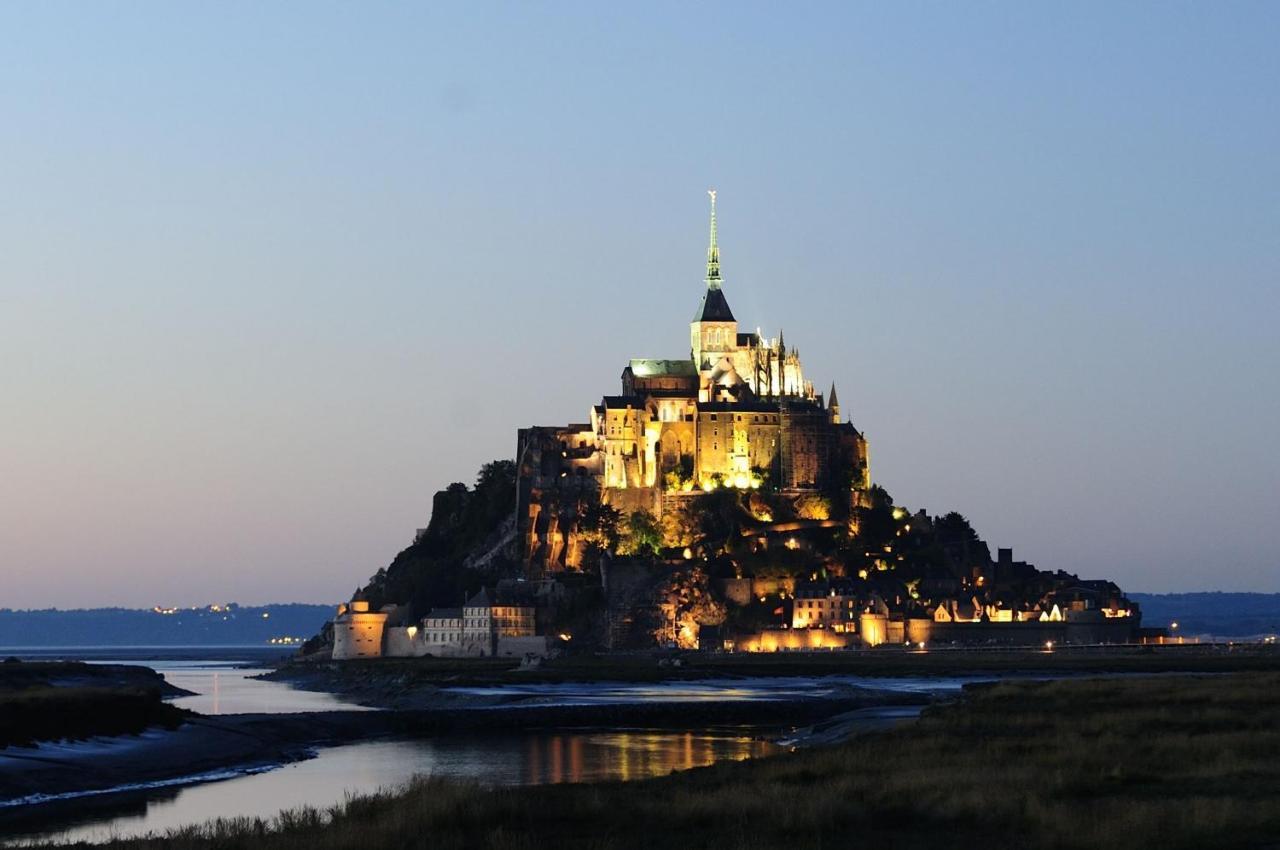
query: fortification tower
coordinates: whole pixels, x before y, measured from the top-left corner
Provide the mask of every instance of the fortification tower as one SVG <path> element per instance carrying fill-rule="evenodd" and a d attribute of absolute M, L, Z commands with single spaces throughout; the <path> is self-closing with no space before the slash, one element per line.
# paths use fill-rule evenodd
<path fill-rule="evenodd" d="M 339 606 L 337 616 L 333 622 L 334 634 L 333 658 L 337 660 L 360 658 L 380 657 L 383 653 L 383 635 L 388 614 L 382 611 L 374 612 L 370 610 L 369 602 L 358 592 L 349 603 Z"/>

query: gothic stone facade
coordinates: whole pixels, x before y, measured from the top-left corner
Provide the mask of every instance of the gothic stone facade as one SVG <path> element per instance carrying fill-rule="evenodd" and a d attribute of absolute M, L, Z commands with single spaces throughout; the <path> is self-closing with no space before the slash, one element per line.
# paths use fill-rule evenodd
<path fill-rule="evenodd" d="M 786 347 L 782 334 L 770 339 L 757 332 L 741 332 L 721 286 L 713 195 L 706 289 L 690 326 L 690 356 L 686 359 L 632 359 L 621 373 L 621 394 L 606 396 L 590 410 L 589 422 L 564 426 L 531 427 L 519 430 L 517 454 L 520 531 L 526 561 L 537 569 L 554 570 L 577 567 L 581 556 L 573 538 L 576 519 L 587 504 L 598 499 L 625 511 L 646 509 L 661 515 L 664 493 L 713 489 L 720 486 L 750 488 L 767 479 L 784 490 L 800 492 L 847 485 L 849 498 L 856 503 L 869 486 L 868 449 L 864 436 L 849 422 L 842 422 L 834 385 L 825 399 L 804 376 L 798 351 Z"/>

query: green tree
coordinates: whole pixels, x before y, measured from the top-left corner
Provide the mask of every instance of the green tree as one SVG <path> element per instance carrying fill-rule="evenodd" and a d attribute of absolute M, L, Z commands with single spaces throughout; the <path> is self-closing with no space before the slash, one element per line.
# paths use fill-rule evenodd
<path fill-rule="evenodd" d="M 603 550 L 616 551 L 619 545 L 622 516 L 619 510 L 607 504 L 595 502 L 588 505 L 581 513 L 579 521 L 579 528 L 589 543 Z"/>
<path fill-rule="evenodd" d="M 638 510 L 630 513 L 627 517 L 620 541 L 619 550 L 622 554 L 634 555 L 659 554 L 662 543 L 662 531 L 654 514 L 646 510 Z"/>

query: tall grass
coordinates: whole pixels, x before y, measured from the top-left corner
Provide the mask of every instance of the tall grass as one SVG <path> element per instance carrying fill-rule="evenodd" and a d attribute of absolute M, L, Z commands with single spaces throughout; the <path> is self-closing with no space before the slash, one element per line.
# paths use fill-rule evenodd
<path fill-rule="evenodd" d="M 116 842 L 114 848 L 324 850 L 331 848 L 645 848 L 919 848 L 988 847 L 1087 850 L 1158 848 L 1165 850 L 1280 846 L 1280 674 L 1234 674 L 1227 676 L 1190 676 L 1008 683 L 976 689 L 961 703 L 930 709 L 917 722 L 886 732 L 864 735 L 839 746 L 741 763 L 729 763 L 643 782 L 494 789 L 440 780 L 419 780 L 398 792 L 355 798 L 331 809 L 288 811 L 272 821 L 224 820 L 148 840 Z"/>

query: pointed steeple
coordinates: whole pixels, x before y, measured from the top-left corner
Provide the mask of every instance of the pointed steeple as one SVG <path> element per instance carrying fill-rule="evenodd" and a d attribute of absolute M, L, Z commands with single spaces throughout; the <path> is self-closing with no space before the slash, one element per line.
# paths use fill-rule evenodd
<path fill-rule="evenodd" d="M 710 218 L 710 235 L 707 259 L 707 276 L 706 281 L 708 288 L 717 289 L 721 286 L 717 237 L 716 208 L 716 189 L 708 189 L 711 203 Z"/>
<path fill-rule="evenodd" d="M 706 284 L 707 288 L 693 320 L 694 323 L 707 322 L 736 322 L 721 287 L 715 208 L 716 191 L 712 189 L 707 191 L 711 198 L 710 238 L 708 251 Z M 725 348 L 732 348 L 732 342 Z"/>
<path fill-rule="evenodd" d="M 835 383 L 833 381 L 831 388 L 828 401 L 828 408 L 838 408 L 839 405 Z"/>

